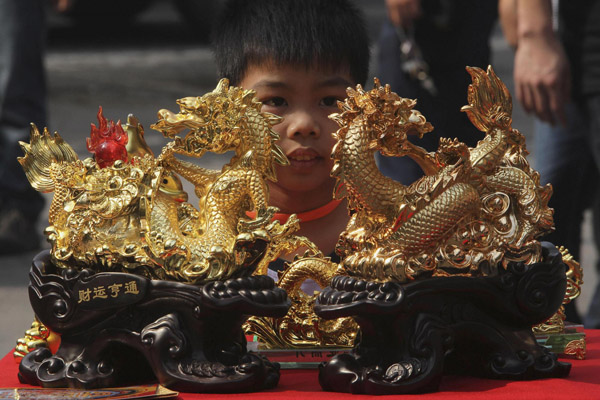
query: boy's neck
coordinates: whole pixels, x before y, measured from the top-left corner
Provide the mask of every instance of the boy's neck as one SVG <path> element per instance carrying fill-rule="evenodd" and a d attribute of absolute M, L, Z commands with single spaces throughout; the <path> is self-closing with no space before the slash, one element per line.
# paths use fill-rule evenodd
<path fill-rule="evenodd" d="M 293 192 L 285 191 L 275 187 L 270 186 L 269 205 L 274 206 L 279 208 L 279 212 L 289 214 L 296 213 L 296 214 L 316 209 L 326 205 L 332 200 L 333 189 L 304 192 L 303 191 Z"/>
<path fill-rule="evenodd" d="M 347 201 L 344 199 L 332 212 L 321 218 L 306 222 L 300 224 L 300 230 L 294 233 L 298 235 L 308 237 L 319 249 L 326 256 L 334 252 L 335 246 L 338 241 L 340 233 L 346 228 L 349 218 L 347 207 Z M 287 260 L 293 260 L 294 253 L 281 257 Z M 302 254 L 305 250 L 300 250 L 297 254 Z"/>
<path fill-rule="evenodd" d="M 281 224 L 285 224 L 291 215 L 295 214 L 302 223 L 304 223 L 323 218 L 334 211 L 342 202 L 342 200 L 331 200 L 330 202 L 318 208 L 311 210 L 303 212 L 297 213 L 275 213 L 272 218 L 274 220 L 278 220 Z M 256 211 L 249 211 L 245 213 L 252 218 L 256 218 Z"/>

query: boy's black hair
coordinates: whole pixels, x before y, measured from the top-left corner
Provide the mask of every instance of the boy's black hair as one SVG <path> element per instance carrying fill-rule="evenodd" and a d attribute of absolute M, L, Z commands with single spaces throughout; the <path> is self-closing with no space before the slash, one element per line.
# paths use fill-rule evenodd
<path fill-rule="evenodd" d="M 368 75 L 369 57 L 369 40 L 362 13 L 348 0 L 230 0 L 224 5 L 219 19 L 213 30 L 212 43 L 220 77 L 229 78 L 231 85 L 239 85 L 249 65 L 259 65 L 273 60 L 277 65 L 298 64 L 308 68 L 312 66 L 326 66 L 334 68 L 348 68 L 351 78 L 357 83 L 365 84 Z"/>

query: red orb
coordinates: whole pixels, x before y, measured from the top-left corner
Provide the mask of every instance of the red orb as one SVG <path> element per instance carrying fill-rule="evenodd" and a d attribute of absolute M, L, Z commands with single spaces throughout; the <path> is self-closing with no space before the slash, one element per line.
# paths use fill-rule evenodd
<path fill-rule="evenodd" d="M 107 141 L 99 144 L 95 150 L 95 158 L 98 165 L 102 168 L 113 165 L 115 161 L 120 160 L 126 163 L 128 155 L 126 148 L 122 145 L 114 141 Z"/>

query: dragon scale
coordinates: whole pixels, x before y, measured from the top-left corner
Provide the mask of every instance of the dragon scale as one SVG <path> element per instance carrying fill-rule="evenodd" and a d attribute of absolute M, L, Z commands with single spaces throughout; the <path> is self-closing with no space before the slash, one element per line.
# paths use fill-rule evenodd
<path fill-rule="evenodd" d="M 338 168 L 342 169 L 346 190 L 353 194 L 349 198 L 358 202 L 356 207 L 366 210 L 369 214 L 380 216 L 394 211 L 397 207 L 396 200 L 403 195 L 402 185 L 383 175 L 378 168 L 373 157 L 364 157 L 363 154 L 373 154 L 374 150 L 369 148 L 369 137 L 365 134 L 365 130 L 369 129 L 368 122 L 364 119 L 359 117 L 355 123 L 349 126 L 347 132 L 340 144 L 339 154 L 343 154 L 343 158 L 339 159 L 335 158 Z M 364 186 L 368 186 L 368 190 L 359 190 Z M 356 194 L 360 191 L 360 197 Z"/>
<path fill-rule="evenodd" d="M 405 222 L 388 239 L 407 256 L 416 255 L 433 247 L 438 243 L 446 239 L 461 220 L 471 218 L 478 215 L 481 205 L 476 190 L 470 185 L 459 183 L 450 187 L 428 205 Z"/>

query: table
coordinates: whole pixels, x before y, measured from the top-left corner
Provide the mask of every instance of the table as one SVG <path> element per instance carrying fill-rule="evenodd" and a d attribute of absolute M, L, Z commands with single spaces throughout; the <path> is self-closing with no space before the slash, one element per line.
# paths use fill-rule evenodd
<path fill-rule="evenodd" d="M 572 365 L 570 376 L 565 379 L 551 379 L 531 381 L 514 381 L 482 379 L 469 377 L 445 376 L 438 392 L 407 397 L 420 400 L 439 399 L 449 400 L 488 399 L 532 400 L 573 399 L 600 399 L 600 330 L 586 330 L 587 340 L 587 356 L 585 360 L 567 359 Z M 257 393 L 231 394 L 202 394 L 180 393 L 178 400 L 239 398 L 240 399 L 304 399 L 308 397 L 316 399 L 360 399 L 368 396 L 325 392 L 320 389 L 317 378 L 318 374 L 316 370 L 283 370 L 279 384 L 275 389 Z M 19 383 L 17 376 L 18 367 L 12 358 L 12 351 L 0 361 L 0 387 L 30 387 Z M 397 398 L 406 396 L 386 396 L 381 398 Z"/>

